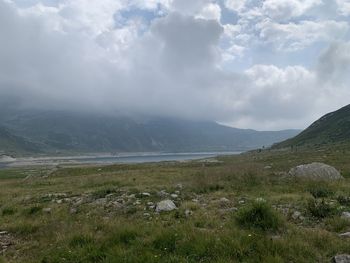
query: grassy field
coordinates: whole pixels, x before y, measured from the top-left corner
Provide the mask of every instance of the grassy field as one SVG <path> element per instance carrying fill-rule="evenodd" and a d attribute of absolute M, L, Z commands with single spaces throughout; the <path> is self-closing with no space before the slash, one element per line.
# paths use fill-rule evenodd
<path fill-rule="evenodd" d="M 339 233 L 350 231 L 350 221 L 340 216 L 343 211 L 350 211 L 350 151 L 343 147 L 329 149 L 282 151 L 257 151 L 236 156 L 219 158 L 219 163 L 190 162 L 182 163 L 168 163 L 91 167 L 59 168 L 53 172 L 48 168 L 12 169 L 0 170 L 0 262 L 75 262 L 270 262 L 330 262 L 335 254 L 350 253 L 350 241 L 339 237 Z M 330 182 L 315 182 L 290 179 L 286 174 L 293 166 L 318 160 L 334 166 L 340 170 L 345 180 Z M 172 199 L 179 208 L 170 212 L 156 213 L 154 207 L 158 201 Z"/>

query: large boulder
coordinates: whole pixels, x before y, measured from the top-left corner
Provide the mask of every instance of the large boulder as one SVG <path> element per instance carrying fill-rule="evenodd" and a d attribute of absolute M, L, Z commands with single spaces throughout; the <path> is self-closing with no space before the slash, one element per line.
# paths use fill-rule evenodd
<path fill-rule="evenodd" d="M 336 263 L 350 263 L 350 255 L 346 254 L 340 254 L 342 255 L 337 255 L 333 258 L 333 262 Z"/>
<path fill-rule="evenodd" d="M 177 209 L 177 208 L 174 202 L 170 200 L 164 200 L 158 203 L 157 204 L 156 208 L 156 212 L 166 212 L 171 211 Z"/>
<path fill-rule="evenodd" d="M 316 180 L 336 180 L 341 179 L 343 178 L 339 172 L 338 170 L 333 167 L 323 163 L 319 163 L 315 162 L 314 163 L 296 166 L 289 171 L 289 175 L 296 178 L 300 178 Z"/>

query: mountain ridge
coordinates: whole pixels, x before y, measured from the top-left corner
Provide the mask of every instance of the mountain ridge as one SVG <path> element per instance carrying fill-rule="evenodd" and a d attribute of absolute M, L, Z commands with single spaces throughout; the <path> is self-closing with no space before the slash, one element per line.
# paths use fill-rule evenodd
<path fill-rule="evenodd" d="M 310 125 L 310 126 L 296 136 L 279 143 L 273 145 L 272 148 L 284 148 L 288 147 L 309 146 L 319 146 L 338 143 L 345 143 L 349 141 L 350 137 L 350 104 L 335 111 L 329 113 L 323 116 Z"/>

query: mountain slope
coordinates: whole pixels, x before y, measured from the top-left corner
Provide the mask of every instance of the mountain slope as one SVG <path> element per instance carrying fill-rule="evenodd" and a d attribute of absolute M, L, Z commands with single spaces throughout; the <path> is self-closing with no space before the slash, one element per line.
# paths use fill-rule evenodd
<path fill-rule="evenodd" d="M 159 151 L 242 151 L 267 146 L 295 135 L 298 131 L 292 130 L 272 132 L 261 132 L 253 130 L 237 129 L 220 125 L 214 122 L 196 122 L 176 119 L 156 118 L 138 120 L 128 117 L 120 117 L 92 114 L 83 114 L 51 111 L 49 112 L 25 112 L 8 115 L 1 120 L 4 126 L 18 137 L 24 138 L 41 146 L 41 151 L 50 152 L 126 152 Z"/>
<path fill-rule="evenodd" d="M 40 147 L 39 146 L 24 139 L 20 137 L 14 135 L 5 128 L 1 127 L 0 128 L 0 154 L 7 153 L 13 154 L 12 153 L 38 152 L 40 151 Z"/>
<path fill-rule="evenodd" d="M 339 143 L 348 142 L 350 138 L 350 105 L 348 105 L 334 112 L 327 114 L 312 124 L 312 125 L 295 137 L 287 140 L 283 142 L 277 144 L 272 147 L 276 148 L 281 148 L 294 146 L 317 145 L 321 145 Z"/>

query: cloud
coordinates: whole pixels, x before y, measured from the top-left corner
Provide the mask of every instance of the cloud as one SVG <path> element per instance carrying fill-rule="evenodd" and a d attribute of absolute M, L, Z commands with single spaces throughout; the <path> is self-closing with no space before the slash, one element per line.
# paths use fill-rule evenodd
<path fill-rule="evenodd" d="M 279 24 L 267 19 L 258 24 L 257 27 L 260 31 L 260 38 L 274 45 L 277 49 L 281 50 L 292 51 L 302 49 L 316 42 L 323 41 L 330 42 L 339 39 L 343 39 L 349 30 L 349 24 L 346 22 L 341 22 L 329 20 L 319 22 L 309 21 L 302 21 L 295 23 Z"/>
<path fill-rule="evenodd" d="M 347 73 L 349 68 L 349 42 L 347 38 L 349 23 L 340 19 L 309 20 L 305 18 L 294 21 L 282 22 L 268 17 L 250 0 L 240 6 L 230 6 L 239 11 L 236 22 L 222 23 L 224 7 L 215 1 L 186 1 L 182 0 L 166 1 L 112 1 L 108 0 L 94 1 L 60 1 L 55 5 L 36 4 L 24 8 L 0 1 L 0 98 L 13 97 L 25 107 L 128 113 L 151 115 L 174 116 L 183 118 L 219 121 L 240 127 L 264 129 L 297 128 L 304 127 L 317 117 L 346 103 L 350 95 L 348 89 L 350 81 Z M 303 48 L 322 43 L 329 47 L 320 54 L 315 52 L 312 63 L 295 62 L 296 55 L 303 57 Z M 133 15 L 126 17 L 124 12 L 140 14 L 140 9 L 152 10 L 149 24 Z M 285 62 L 280 58 L 282 53 L 287 53 Z M 293 11 L 289 16 L 307 12 Z M 292 55 L 284 51 L 294 51 Z"/>
<path fill-rule="evenodd" d="M 324 2 L 321 0 L 265 0 L 263 2 L 262 9 L 265 14 L 271 18 L 278 20 L 288 20 L 294 17 L 298 17 L 302 15 L 307 11 L 314 7 L 321 5 Z"/>

